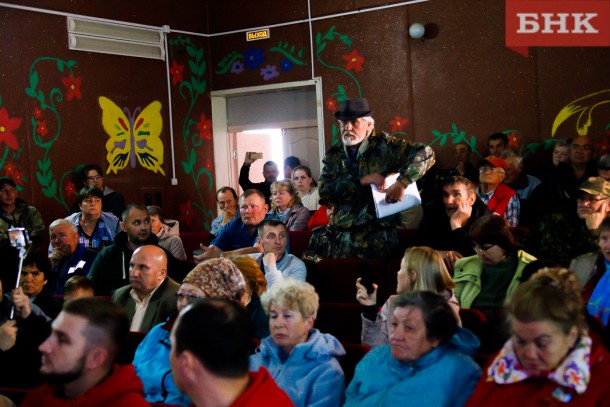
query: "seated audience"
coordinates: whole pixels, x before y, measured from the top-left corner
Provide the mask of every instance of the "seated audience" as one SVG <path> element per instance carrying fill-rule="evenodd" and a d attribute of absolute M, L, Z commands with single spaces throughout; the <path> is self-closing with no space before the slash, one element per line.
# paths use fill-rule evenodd
<path fill-rule="evenodd" d="M 284 163 L 284 175 L 285 179 L 290 180 L 292 180 L 293 176 L 293 173 L 296 168 L 296 167 L 301 166 L 301 162 L 299 158 L 295 156 L 289 156 L 285 158 Z"/>
<path fill-rule="evenodd" d="M 453 294 L 454 284 L 442 258 L 439 253 L 427 247 L 412 247 L 405 250 L 397 276 L 397 295 L 390 296 L 379 312 L 377 305 L 377 284 L 373 285 L 374 291 L 369 294 L 366 287 L 361 284 L 361 277 L 357 280 L 356 285 L 357 291 L 356 298 L 359 303 L 366 307 L 362 315 L 362 329 L 361 340 L 363 344 L 371 346 L 384 345 L 388 344 L 394 308 L 394 303 L 397 296 L 414 291 L 431 291 L 443 296 L 451 306 L 458 324 L 461 325 L 459 314 L 460 307 L 456 298 Z"/>
<path fill-rule="evenodd" d="M 293 184 L 290 180 L 272 182 L 271 189 L 271 205 L 272 209 L 269 213 L 272 217 L 281 220 L 289 231 L 298 231 L 307 230 L 307 222 L 310 217 L 309 210 L 302 205 L 300 196 L 296 194 Z"/>
<path fill-rule="evenodd" d="M 16 273 L 12 273 L 4 272 L 4 270 L 17 270 L 19 263 L 19 254 L 17 249 L 11 246 L 8 234 L 8 229 L 12 227 L 22 227 L 26 229 L 32 243 L 30 247 L 30 251 L 40 251 L 45 224 L 39 211 L 34 207 L 29 205 L 23 200 L 17 197 L 16 183 L 10 177 L 0 177 L 0 257 L 3 261 L 3 269 L 0 273 L 0 279 L 5 287 L 15 287 L 17 283 L 17 277 Z"/>
<path fill-rule="evenodd" d="M 305 282 L 293 280 L 284 280 L 271 287 L 262 297 L 263 306 L 270 317 L 270 326 L 271 336 L 264 339 L 254 355 L 250 356 L 250 371 L 256 371 L 262 366 L 267 368 L 279 387 L 287 393 L 296 407 L 313 406 L 337 406 L 342 404 L 345 385 L 343 372 L 337 358 L 344 356 L 345 352 L 340 342 L 332 335 L 320 333 L 317 329 L 313 328 L 319 306 L 319 298 L 313 286 Z"/>
<path fill-rule="evenodd" d="M 318 190 L 316 181 L 312 176 L 310 168 L 303 165 L 301 165 L 294 168 L 292 174 L 292 180 L 297 193 L 301 199 L 301 204 L 310 211 L 316 211 L 320 207 Z"/>
<path fill-rule="evenodd" d="M 91 297 L 95 296 L 94 288 L 93 283 L 90 279 L 85 276 L 73 276 L 67 280 L 64 286 L 64 293 L 63 298 L 64 302 L 78 298 Z"/>
<path fill-rule="evenodd" d="M 598 169 L 598 176 L 606 180 L 606 181 L 610 181 L 610 154 L 607 154 L 603 155 L 599 158 L 597 167 Z"/>
<path fill-rule="evenodd" d="M 176 312 L 175 295 L 179 288 L 179 284 L 167 276 L 167 257 L 165 253 L 160 247 L 152 245 L 145 245 L 136 249 L 131 257 L 129 271 L 129 285 L 117 289 L 112 296 L 112 301 L 122 306 L 126 311 L 130 324 L 130 331 L 148 332 L 153 326 L 164 321 Z"/>
<path fill-rule="evenodd" d="M 570 265 L 570 270 L 575 273 L 582 288 L 582 293 L 583 299 L 587 305 L 587 309 L 590 315 L 597 317 L 602 321 L 604 325 L 608 325 L 608 321 L 610 316 L 610 274 L 608 271 L 610 268 L 610 217 L 604 219 L 599 228 L 599 240 L 598 238 L 599 251 L 582 255 L 574 259 Z"/>
<path fill-rule="evenodd" d="M 457 259 L 474 254 L 469 236 L 470 229 L 473 223 L 482 216 L 490 213 L 489 209 L 478 197 L 476 193 L 476 186 L 469 179 L 459 176 L 455 176 L 445 180 L 442 185 L 442 197 L 443 207 L 437 206 L 431 206 L 426 209 L 424 224 L 419 232 L 420 240 L 429 246 L 441 251 L 451 269 Z"/>
<path fill-rule="evenodd" d="M 252 158 L 253 154 L 257 154 L 252 152 L 246 152 L 243 164 L 240 170 L 239 178 L 238 182 L 244 191 L 251 189 L 259 190 L 263 195 L 266 204 L 270 204 L 270 198 L 271 192 L 270 188 L 272 183 L 276 181 L 279 174 L 277 163 L 270 161 L 264 162 L 263 171 L 264 182 L 254 183 L 250 181 L 249 176 L 251 164 L 255 162 L 258 158 Z"/>
<path fill-rule="evenodd" d="M 149 405 L 142 396 L 142 385 L 131 365 L 122 366 L 114 363 L 115 358 L 126 339 L 129 325 L 125 312 L 118 306 L 100 298 L 80 298 L 65 303 L 62 311 L 52 325 L 52 333 L 39 348 L 43 355 L 41 373 L 46 377 L 48 383 L 29 392 L 21 406 L 86 406 L 90 407 L 125 406 L 136 407 Z"/>
<path fill-rule="evenodd" d="M 503 133 L 494 133 L 488 137 L 487 143 L 488 149 L 488 156 L 494 156 L 499 157 L 502 153 L 504 151 L 508 148 L 509 141 L 507 135 Z"/>
<path fill-rule="evenodd" d="M 81 176 L 85 187 L 94 187 L 103 192 L 102 205 L 105 211 L 113 214 L 120 219 L 124 210 L 126 209 L 125 201 L 124 197 L 104 184 L 103 171 L 99 165 L 91 164 L 84 167 L 81 171 Z M 78 205 L 74 204 L 72 212 L 78 212 Z"/>
<path fill-rule="evenodd" d="M 183 311 L 187 305 L 200 298 L 222 298 L 242 303 L 246 289 L 246 284 L 243 276 L 237 268 L 227 259 L 212 259 L 203 262 L 197 266 L 186 276 L 175 295 L 174 303 L 177 311 L 165 322 L 160 323 L 153 327 L 140 344 L 135 353 L 133 364 L 137 374 L 143 382 L 145 398 L 150 402 L 188 406 L 191 402 L 188 396 L 181 392 L 175 384 L 170 364 L 170 334 L 178 313 Z M 209 325 L 212 321 L 204 320 L 197 323 L 211 329 Z"/>
<path fill-rule="evenodd" d="M 558 180 L 560 188 L 569 196 L 586 180 L 590 177 L 594 177 L 598 175 L 595 148 L 593 141 L 589 136 L 578 136 L 571 141 L 570 146 L 570 158 L 569 163 L 563 163 L 558 166 L 559 175 Z"/>
<path fill-rule="evenodd" d="M 479 180 L 479 174 L 477 169 L 471 162 L 472 149 L 468 143 L 464 142 L 460 142 L 453 145 L 455 165 L 451 175 L 464 177 L 477 184 Z"/>
<path fill-rule="evenodd" d="M 246 309 L 250 317 L 251 325 L 251 331 L 252 337 L 260 340 L 270 335 L 269 326 L 269 318 L 264 309 L 260 300 L 260 296 L 264 293 L 267 288 L 267 282 L 257 262 L 251 256 L 233 256 L 229 258 L 240 271 L 244 277 L 246 284 L 246 299 L 245 297 Z"/>
<path fill-rule="evenodd" d="M 240 197 L 239 203 L 240 217 L 237 217 L 227 224 L 214 239 L 209 246 L 200 245 L 203 252 L 201 255 L 194 255 L 194 260 L 198 263 L 207 259 L 222 257 L 220 255 L 227 256 L 260 252 L 257 248 L 253 248 L 257 240 L 257 229 L 259 224 L 266 218 L 269 208 L 264 199 L 264 195 L 259 191 L 255 189 L 250 189 L 245 191 Z"/>
<path fill-rule="evenodd" d="M 501 154 L 501 158 L 506 162 L 506 175 L 503 182 L 519 194 L 522 204 L 524 200 L 527 201 L 534 189 L 540 185 L 541 181 L 536 177 L 529 175 L 524 172 L 524 166 L 523 157 L 518 153 L 512 150 L 506 150 Z"/>
<path fill-rule="evenodd" d="M 221 212 L 221 214 L 212 221 L 210 233 L 213 235 L 217 236 L 220 232 L 230 221 L 234 219 L 238 211 L 238 196 L 234 189 L 230 187 L 221 187 L 216 193 L 217 204 Z"/>
<path fill-rule="evenodd" d="M 553 166 L 557 167 L 560 163 L 565 163 L 570 164 L 570 147 L 566 141 L 559 139 L 554 143 L 553 147 L 552 158 L 552 162 Z"/>
<path fill-rule="evenodd" d="M 106 248 L 100 253 L 91 267 L 88 277 L 94 282 L 96 295 L 109 296 L 117 289 L 129 284 L 128 272 L 130 267 L 130 260 L 133 252 L 138 248 L 145 245 L 153 245 L 158 246 L 158 237 L 151 233 L 151 221 L 146 207 L 139 205 L 131 205 L 123 212 L 121 226 L 122 232 L 116 236 L 112 245 Z M 188 266 L 178 260 L 168 251 L 164 249 L 167 259 L 167 275 L 176 281 L 181 281 L 186 274 Z"/>
<path fill-rule="evenodd" d="M 491 317 L 501 310 L 505 301 L 518 286 L 523 268 L 536 258 L 519 249 L 518 243 L 508 223 L 503 217 L 495 215 L 486 215 L 475 222 L 471 229 L 470 236 L 474 244 L 476 255 L 457 260 L 453 280 L 456 286 L 455 294 L 462 308 L 476 308 Z"/>
<path fill-rule="evenodd" d="M 77 275 L 87 275 L 91 268 L 99 252 L 79 244 L 79 237 L 77 228 L 71 220 L 61 219 L 57 219 L 51 223 L 49 227 L 51 251 L 49 257 L 52 267 L 52 271 L 48 285 L 49 291 L 53 294 L 62 294 L 65 283 L 70 277 Z"/>
<path fill-rule="evenodd" d="M 177 260 L 186 261 L 187 259 L 183 244 L 179 234 L 179 224 L 178 220 L 164 219 L 162 209 L 158 206 L 147 206 L 147 209 L 150 216 L 151 228 L 151 232 L 157 236 L 158 240 L 158 245 L 171 253 Z"/>
<path fill-rule="evenodd" d="M 551 258 L 563 266 L 569 264 L 572 259 L 580 255 L 597 250 L 597 230 L 603 219 L 610 215 L 610 183 L 599 177 L 589 177 L 577 190 L 572 192 L 572 196 L 576 196 L 576 212 L 573 206 L 566 212 L 552 212 L 544 216 L 537 227 L 532 230 L 532 234 L 527 243 L 528 250 L 542 258 Z"/>
<path fill-rule="evenodd" d="M 275 383 L 268 371 L 262 368 L 255 372 L 248 373 L 248 358 L 251 342 L 248 316 L 245 310 L 233 301 L 221 299 L 204 299 L 186 308 L 180 315 L 174 326 L 171 338 L 171 370 L 179 389 L 192 398 L 194 407 L 218 406 L 251 407 L 265 406 L 282 407 L 293 406 L 289 398 Z"/>
<path fill-rule="evenodd" d="M 513 228 L 519 225 L 520 205 L 519 197 L 515 191 L 503 183 L 507 168 L 505 161 L 501 158 L 493 156 L 489 156 L 482 161 L 479 170 L 480 174 L 479 178 L 480 184 L 475 191 L 479 197 L 488 207 L 491 212 L 505 217 Z"/>
<path fill-rule="evenodd" d="M 103 194 L 97 187 L 92 186 L 81 189 L 77 195 L 80 211 L 72 214 L 66 218 L 75 224 L 79 235 L 79 245 L 99 251 L 112 244 L 114 238 L 121 230 L 119 223 L 119 219 L 112 213 L 102 211 L 102 202 Z"/>
<path fill-rule="evenodd" d="M 259 265 L 265 276 L 268 288 L 272 287 L 275 283 L 286 278 L 290 278 L 302 281 L 306 281 L 307 271 L 304 262 L 294 255 L 287 253 L 286 246 L 287 246 L 288 234 L 286 227 L 282 221 L 274 219 L 267 219 L 260 223 L 258 227 L 258 243 L 263 249 L 263 253 L 256 254 L 252 255 Z"/>
<path fill-rule="evenodd" d="M 31 299 L 23 293 L 21 288 L 13 289 L 11 294 L 3 294 L 2 285 L 0 281 L 0 367 L 0 384 L 4 387 L 31 388 L 40 385 L 42 381 L 39 371 L 41 364 L 41 354 L 38 349 L 40 345 L 50 333 L 50 321 L 38 306 L 31 303 Z M 14 307 L 14 315 L 10 314 Z"/>
<path fill-rule="evenodd" d="M 396 298 L 393 311 L 389 345 L 375 347 L 357 364 L 354 377 L 347 389 L 345 406 L 397 406 L 401 405 L 420 406 L 463 406 L 474 389 L 482 371 L 471 357 L 479 346 L 478 338 L 469 331 L 458 326 L 454 313 L 443 296 L 426 291 L 415 291 Z"/>
<path fill-rule="evenodd" d="M 49 318 L 53 319 L 60 313 L 62 305 L 59 300 L 50 293 L 46 286 L 51 275 L 51 264 L 48 258 L 43 254 L 32 252 L 27 254 L 23 262 L 20 280 L 20 286 L 24 294 L 28 296 L 34 304 L 38 306 Z"/>
<path fill-rule="evenodd" d="M 555 268 L 541 270 L 516 289 L 506 306 L 506 312 L 509 316 L 511 337 L 489 364 L 466 406 L 481 406 L 516 405 L 539 406 L 546 405 L 597 406 L 608 405 L 608 388 L 607 379 L 610 374 L 610 356 L 600 343 L 587 333 L 579 284 L 575 276 L 566 269 Z"/>

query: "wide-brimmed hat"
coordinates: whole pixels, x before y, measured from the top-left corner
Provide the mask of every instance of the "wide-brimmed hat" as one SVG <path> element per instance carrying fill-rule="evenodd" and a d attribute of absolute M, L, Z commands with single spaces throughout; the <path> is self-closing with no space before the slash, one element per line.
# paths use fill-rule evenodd
<path fill-rule="evenodd" d="M 592 195 L 596 196 L 600 195 L 604 195 L 610 198 L 610 183 L 604 179 L 600 177 L 590 177 L 582 183 L 578 190 L 583 191 Z"/>
<path fill-rule="evenodd" d="M 341 120 L 353 120 L 362 117 L 369 116 L 373 113 L 369 108 L 368 102 L 366 98 L 360 98 L 356 99 L 346 100 L 342 103 L 340 110 L 334 113 L 336 119 Z"/>
<path fill-rule="evenodd" d="M 486 165 L 487 164 L 493 167 L 497 167 L 502 168 L 506 171 L 507 169 L 507 165 L 504 159 L 494 156 L 488 156 L 481 162 L 480 167 L 482 167 Z"/>

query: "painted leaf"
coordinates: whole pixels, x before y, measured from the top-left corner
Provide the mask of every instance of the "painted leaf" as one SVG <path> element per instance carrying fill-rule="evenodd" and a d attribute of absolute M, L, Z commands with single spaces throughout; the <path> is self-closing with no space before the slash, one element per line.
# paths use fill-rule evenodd
<path fill-rule="evenodd" d="M 62 73 L 64 69 L 64 65 L 62 61 L 61 60 L 57 60 L 57 68 L 60 73 Z"/>
<path fill-rule="evenodd" d="M 37 71 L 33 71 L 30 76 L 30 87 L 35 90 L 38 84 L 38 79 L 39 79 Z"/>
<path fill-rule="evenodd" d="M 326 42 L 325 42 L 321 44 L 318 49 L 317 52 L 320 53 L 323 51 L 327 44 Z"/>
<path fill-rule="evenodd" d="M 198 70 L 197 64 L 192 60 L 189 60 L 188 63 L 189 63 L 189 67 L 191 71 L 193 74 L 197 74 Z"/>
<path fill-rule="evenodd" d="M 197 54 L 197 53 L 196 49 L 192 46 L 187 46 L 186 49 L 187 52 L 190 57 L 195 58 Z"/>
<path fill-rule="evenodd" d="M 205 61 L 203 61 L 198 67 L 197 73 L 200 77 L 201 76 L 205 73 L 206 65 Z"/>
<path fill-rule="evenodd" d="M 76 67 L 77 62 L 75 60 L 71 60 L 66 63 L 66 64 L 69 69 L 72 69 L 75 65 Z"/>
<path fill-rule="evenodd" d="M 181 161 L 184 171 L 187 174 L 191 174 L 192 170 L 192 166 L 187 162 L 185 161 Z"/>
<path fill-rule="evenodd" d="M 46 185 L 46 181 L 45 178 L 42 173 L 37 171 L 36 174 L 38 181 L 42 186 L 44 186 Z"/>
<path fill-rule="evenodd" d="M 316 41 L 315 39 L 316 45 L 319 45 L 321 41 L 322 36 L 320 32 L 319 31 L 316 35 Z"/>
<path fill-rule="evenodd" d="M 26 95 L 32 98 L 36 98 L 36 94 L 34 90 L 32 88 L 28 87 L 25 90 Z"/>
<path fill-rule="evenodd" d="M 196 154 L 194 149 L 192 150 L 191 150 L 189 158 L 189 164 L 192 166 L 190 167 L 194 167 L 194 166 L 196 162 Z"/>

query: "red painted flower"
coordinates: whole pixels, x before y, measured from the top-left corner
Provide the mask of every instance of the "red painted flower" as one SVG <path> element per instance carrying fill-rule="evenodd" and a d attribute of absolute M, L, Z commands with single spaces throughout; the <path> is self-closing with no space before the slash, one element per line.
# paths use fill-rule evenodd
<path fill-rule="evenodd" d="M 520 135 L 516 132 L 512 132 L 508 134 L 507 135 L 507 136 L 509 140 L 509 146 L 515 148 L 515 149 L 519 149 L 521 144 L 521 139 Z"/>
<path fill-rule="evenodd" d="M 48 129 L 45 120 L 38 120 L 37 122 L 36 133 L 44 137 L 48 134 Z"/>
<path fill-rule="evenodd" d="M 205 113 L 202 113 L 199 121 L 196 126 L 199 131 L 199 137 L 202 141 L 204 139 L 211 140 L 212 138 L 212 134 L 211 132 L 212 124 L 211 120 L 206 120 Z"/>
<path fill-rule="evenodd" d="M 4 108 L 0 108 L 0 142 L 3 142 L 12 149 L 17 151 L 18 145 L 16 137 L 13 132 L 20 127 L 22 120 L 21 118 L 9 118 L 7 110 Z"/>
<path fill-rule="evenodd" d="M 602 155 L 606 154 L 610 152 L 610 143 L 608 140 L 604 140 L 604 141 L 598 144 L 597 143 L 597 147 L 598 155 Z"/>
<path fill-rule="evenodd" d="M 76 194 L 75 186 L 73 182 L 69 181 L 68 181 L 65 186 L 64 189 L 68 198 Z"/>
<path fill-rule="evenodd" d="M 16 166 L 14 163 L 10 162 L 6 164 L 4 168 L 5 168 L 5 175 L 12 178 L 13 177 L 16 170 Z"/>
<path fill-rule="evenodd" d="M 195 216 L 192 205 L 192 202 L 189 200 L 182 204 L 179 204 L 180 213 L 180 217 L 179 219 L 180 221 L 185 223 L 189 226 L 190 226 Z"/>
<path fill-rule="evenodd" d="M 170 74 L 172 78 L 172 85 L 176 86 L 175 85 L 180 83 L 183 82 L 183 78 L 182 73 L 184 69 L 184 65 L 180 65 L 174 60 L 173 62 L 172 60 L 172 65 L 170 68 Z"/>
<path fill-rule="evenodd" d="M 394 120 L 389 121 L 391 126 L 392 126 L 391 133 L 394 133 L 399 131 L 403 131 L 403 129 L 408 123 L 409 119 L 405 118 L 401 118 L 398 114 Z"/>
<path fill-rule="evenodd" d="M 211 172 L 212 170 L 212 163 L 210 159 L 208 158 L 207 158 L 204 165 L 207 170 Z"/>
<path fill-rule="evenodd" d="M 338 110 L 336 101 L 333 97 L 329 97 L 326 101 L 326 106 L 329 111 L 335 112 Z"/>
<path fill-rule="evenodd" d="M 346 69 L 349 70 L 354 70 L 358 72 L 362 71 L 362 65 L 364 61 L 364 59 L 362 56 L 358 55 L 358 51 L 355 49 L 348 55 L 343 55 L 342 57 L 346 62 L 347 60 Z"/>
<path fill-rule="evenodd" d="M 62 84 L 66 87 L 66 91 L 67 101 L 71 101 L 75 96 L 79 101 L 82 98 L 80 86 L 81 86 L 82 78 L 81 76 L 75 78 L 71 73 L 67 78 L 62 78 Z"/>
<path fill-rule="evenodd" d="M 16 169 L 15 168 L 13 179 L 17 185 L 24 185 L 23 179 L 22 178 L 24 174 L 23 173 L 23 172 Z"/>
<path fill-rule="evenodd" d="M 42 118 L 43 113 L 42 109 L 41 109 L 37 106 L 36 106 L 33 111 L 34 117 L 35 119 L 39 119 Z"/>

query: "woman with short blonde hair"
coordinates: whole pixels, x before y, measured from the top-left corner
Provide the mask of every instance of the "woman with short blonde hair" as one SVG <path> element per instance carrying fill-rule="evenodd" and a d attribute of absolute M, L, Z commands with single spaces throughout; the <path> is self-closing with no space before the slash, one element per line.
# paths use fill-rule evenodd
<path fill-rule="evenodd" d="M 297 407 L 314 406 L 342 406 L 345 385 L 343 372 L 337 358 L 346 355 L 342 345 L 334 336 L 321 333 L 313 327 L 319 307 L 319 297 L 313 286 L 308 283 L 291 279 L 285 279 L 274 284 L 262 297 L 261 301 L 270 318 L 269 324 L 271 335 L 264 339 L 254 355 L 250 356 L 250 371 L 256 371 L 262 366 L 266 367 L 280 388 L 286 392 Z"/>

